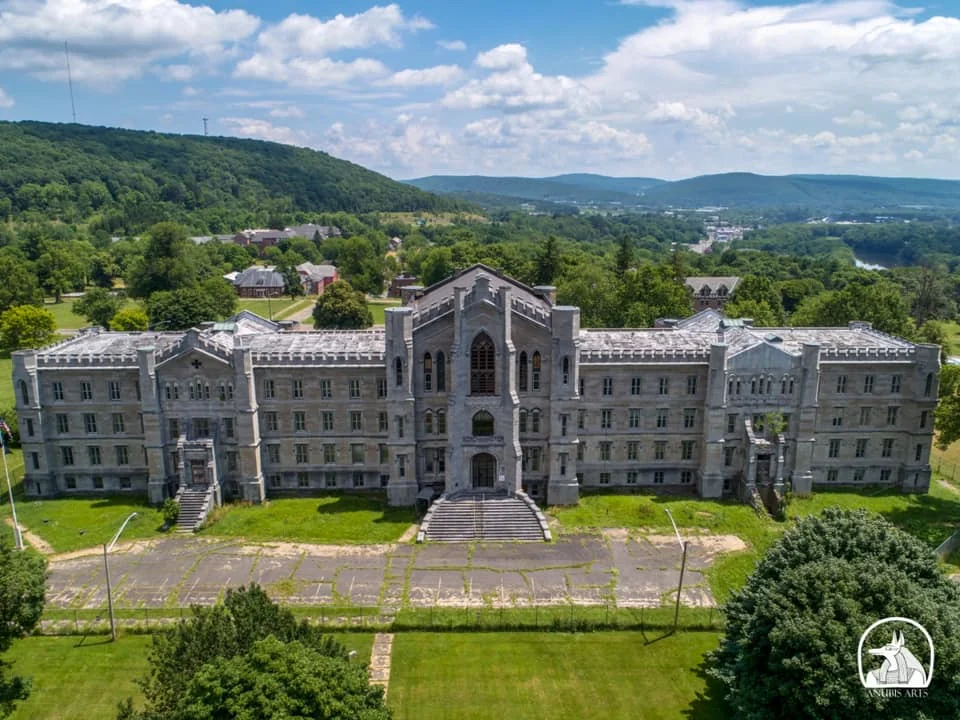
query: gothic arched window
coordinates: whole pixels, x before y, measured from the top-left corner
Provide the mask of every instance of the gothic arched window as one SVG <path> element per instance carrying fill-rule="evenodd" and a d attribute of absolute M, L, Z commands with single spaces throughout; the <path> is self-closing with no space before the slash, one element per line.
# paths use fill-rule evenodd
<path fill-rule="evenodd" d="M 565 355 L 562 360 L 562 382 L 564 385 L 568 384 L 569 378 L 569 373 L 570 367 L 569 358 Z"/>
<path fill-rule="evenodd" d="M 423 365 L 423 385 L 424 391 L 432 391 L 433 367 L 432 357 L 429 352 L 424 354 Z"/>
<path fill-rule="evenodd" d="M 471 381 L 470 390 L 472 395 L 495 395 L 495 347 L 491 338 L 485 333 L 481 332 L 474 340 L 471 347 Z"/>
<path fill-rule="evenodd" d="M 396 386 L 401 387 L 403 384 L 403 363 L 402 358 L 398 357 L 395 360 L 395 382 Z"/>
<path fill-rule="evenodd" d="M 541 356 L 539 352 L 535 351 L 532 357 L 532 390 L 540 390 L 541 381 Z"/>
<path fill-rule="evenodd" d="M 23 380 L 20 380 L 19 384 L 21 396 L 22 404 L 25 406 L 29 405 L 29 396 L 27 383 Z"/>
<path fill-rule="evenodd" d="M 480 411 L 473 416 L 472 423 L 472 434 L 475 436 L 490 436 L 494 435 L 494 418 L 488 411 Z"/>
<path fill-rule="evenodd" d="M 527 391 L 528 387 L 528 368 L 527 355 L 525 351 L 523 351 L 519 354 L 518 365 L 518 391 Z"/>
<path fill-rule="evenodd" d="M 438 392 L 446 392 L 445 371 L 445 356 L 442 351 L 437 353 L 436 360 L 436 384 Z"/>

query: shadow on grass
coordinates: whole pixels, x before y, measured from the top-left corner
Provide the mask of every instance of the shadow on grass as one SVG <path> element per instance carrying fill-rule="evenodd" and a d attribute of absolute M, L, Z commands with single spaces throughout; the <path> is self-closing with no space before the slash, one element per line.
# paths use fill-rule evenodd
<path fill-rule="evenodd" d="M 705 682 L 706 688 L 704 692 L 698 692 L 695 698 L 683 712 L 683 717 L 693 720 L 720 720 L 731 717 L 729 707 L 724 699 L 725 689 L 721 682 L 707 674 L 707 661 L 705 660 L 697 667 L 695 674 Z"/>
<path fill-rule="evenodd" d="M 415 509 L 407 507 L 392 507 L 388 505 L 386 495 L 379 493 L 371 495 L 351 494 L 331 494 L 319 496 L 326 501 L 321 501 L 316 509 L 318 513 L 324 515 L 333 515 L 356 512 L 367 512 L 380 513 L 380 517 L 373 518 L 372 523 L 391 523 L 414 522 L 416 518 Z"/>

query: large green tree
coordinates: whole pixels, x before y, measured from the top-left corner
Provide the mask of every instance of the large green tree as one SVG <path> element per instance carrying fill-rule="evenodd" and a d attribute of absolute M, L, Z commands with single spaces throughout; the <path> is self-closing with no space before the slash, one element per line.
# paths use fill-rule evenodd
<path fill-rule="evenodd" d="M 133 261 L 128 272 L 127 283 L 128 291 L 132 297 L 145 298 L 156 292 L 177 290 L 193 285 L 197 278 L 196 266 L 190 260 L 190 246 L 185 228 L 169 221 L 153 225 L 146 233 L 146 243 L 142 256 Z"/>
<path fill-rule="evenodd" d="M 883 332 L 909 338 L 915 333 L 916 326 L 900 288 L 892 282 L 882 280 L 868 284 L 856 282 L 848 284 L 841 290 L 829 291 L 804 299 L 790 318 L 790 325 L 801 327 L 842 326 L 853 320 L 870 321 L 874 328 Z"/>
<path fill-rule="evenodd" d="M 0 344 L 5 349 L 10 351 L 27 348 L 35 348 L 52 343 L 56 336 L 56 321 L 54 315 L 47 309 L 30 305 L 14 306 L 0 314 Z"/>
<path fill-rule="evenodd" d="M 939 401 L 934 411 L 936 434 L 936 441 L 939 448 L 943 450 L 960 438 L 960 365 L 944 365 L 941 369 L 939 379 Z"/>
<path fill-rule="evenodd" d="M 205 321 L 214 321 L 223 317 L 214 299 L 199 287 L 188 287 L 179 290 L 154 292 L 147 300 L 146 306 L 151 328 L 157 330 L 183 330 L 195 327 Z"/>
<path fill-rule="evenodd" d="M 20 259 L 10 255 L 5 254 L 0 257 L 0 313 L 16 305 L 43 305 L 43 293 L 39 285 L 36 275 L 31 271 L 29 262 L 24 258 Z"/>
<path fill-rule="evenodd" d="M 784 325 L 785 319 L 782 298 L 779 291 L 769 277 L 755 275 L 747 275 L 741 279 L 734 290 L 731 300 L 737 302 L 753 301 L 759 304 L 764 304 L 774 316 L 774 325 Z"/>
<path fill-rule="evenodd" d="M 123 299 L 111 292 L 101 287 L 90 288 L 80 299 L 75 302 L 72 308 L 73 313 L 85 318 L 93 324 L 110 330 L 112 320 L 123 304 Z"/>
<path fill-rule="evenodd" d="M 960 713 L 960 587 L 945 576 L 928 546 L 877 515 L 862 511 L 829 508 L 820 515 L 802 519 L 767 552 L 742 590 L 735 592 L 724 608 L 725 634 L 720 646 L 708 659 L 708 672 L 722 683 L 734 717 L 752 720 L 781 718 L 851 720 L 886 717 L 910 720 L 959 717 Z M 867 692 L 860 684 L 857 658 L 859 638 L 874 621 L 893 616 L 909 617 L 924 626 L 932 635 L 936 653 L 936 669 L 925 698 L 878 696 Z M 919 637 L 907 625 L 901 628 L 911 643 L 919 643 Z M 868 669 L 878 663 L 865 650 L 864 664 Z"/>
<path fill-rule="evenodd" d="M 34 552 L 14 549 L 10 533 L 2 533 L 0 537 L 0 653 L 7 652 L 14 640 L 30 633 L 39 621 L 43 610 L 46 567 L 46 561 Z M 31 688 L 29 679 L 11 674 L 12 665 L 0 660 L 0 717 L 6 717 L 12 713 L 16 702 L 27 697 Z"/>
<path fill-rule="evenodd" d="M 359 329 L 369 327 L 373 324 L 372 315 L 366 304 L 366 300 L 363 293 L 355 290 L 344 280 L 337 280 L 329 285 L 318 299 L 313 311 L 314 327 L 318 329 L 324 328 L 347 329 Z"/>
<path fill-rule="evenodd" d="M 117 331 L 146 331 L 149 325 L 149 319 L 145 311 L 139 307 L 130 307 L 119 310 L 114 316 L 111 322 L 111 329 Z"/>

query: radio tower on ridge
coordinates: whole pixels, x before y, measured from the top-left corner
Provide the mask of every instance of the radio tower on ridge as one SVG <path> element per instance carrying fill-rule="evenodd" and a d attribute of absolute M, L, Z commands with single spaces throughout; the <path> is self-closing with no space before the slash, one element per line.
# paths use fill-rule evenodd
<path fill-rule="evenodd" d="M 68 85 L 70 98 L 73 124 L 77 122 L 76 112 L 72 82 L 72 77 L 70 65 L 70 60 L 68 43 L 66 40 L 64 44 L 65 51 L 66 65 L 68 80 Z"/>

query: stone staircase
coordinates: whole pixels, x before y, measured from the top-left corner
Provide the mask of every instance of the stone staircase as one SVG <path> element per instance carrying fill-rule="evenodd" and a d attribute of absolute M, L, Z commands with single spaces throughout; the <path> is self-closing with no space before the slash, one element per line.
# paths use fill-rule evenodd
<path fill-rule="evenodd" d="M 192 486 L 182 488 L 177 494 L 176 499 L 180 507 L 176 529 L 176 533 L 191 533 L 197 530 L 205 519 L 213 503 L 213 487 Z"/>
<path fill-rule="evenodd" d="M 471 492 L 451 496 L 443 495 L 429 508 L 418 534 L 417 541 L 465 542 L 478 540 L 493 541 L 550 541 L 551 535 L 546 520 L 537 506 L 526 494 L 519 492 L 512 496 Z"/>

